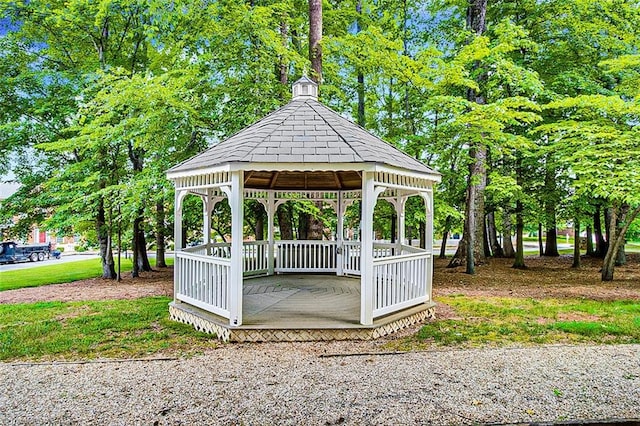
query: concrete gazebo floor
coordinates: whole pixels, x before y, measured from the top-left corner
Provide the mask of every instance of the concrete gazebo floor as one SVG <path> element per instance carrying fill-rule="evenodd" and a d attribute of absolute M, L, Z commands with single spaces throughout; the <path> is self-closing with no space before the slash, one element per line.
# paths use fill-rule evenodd
<path fill-rule="evenodd" d="M 271 341 L 367 340 L 374 339 L 422 322 L 434 317 L 435 303 L 425 303 L 375 320 L 373 326 L 364 326 L 359 323 L 360 315 L 360 278 L 340 277 L 334 275 L 302 274 L 287 274 L 245 279 L 243 287 L 243 325 L 231 327 L 227 320 L 184 303 L 172 303 L 169 310 L 172 319 L 193 325 L 196 329 L 214 334 L 222 340 L 244 342 Z"/>

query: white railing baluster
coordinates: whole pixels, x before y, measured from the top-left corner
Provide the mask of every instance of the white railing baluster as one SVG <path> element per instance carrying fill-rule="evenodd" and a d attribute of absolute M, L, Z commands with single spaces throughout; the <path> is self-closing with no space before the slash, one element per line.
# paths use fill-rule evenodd
<path fill-rule="evenodd" d="M 411 253 L 403 247 L 403 254 L 393 256 L 379 257 L 374 258 L 374 277 L 376 285 L 374 317 L 378 317 L 428 301 L 430 290 L 426 274 L 428 262 L 432 261 L 430 254 L 423 250 L 412 248 Z M 391 254 L 386 249 L 383 254 Z"/>
<path fill-rule="evenodd" d="M 184 251 L 176 252 L 176 261 L 179 266 L 179 271 L 177 287 L 180 291 L 174 296 L 179 300 L 226 318 L 230 317 L 227 300 L 228 295 L 230 260 L 225 258 L 207 256 Z"/>
<path fill-rule="evenodd" d="M 282 240 L 280 241 L 275 241 L 275 250 L 277 254 L 277 260 L 275 272 L 335 272 L 337 267 L 336 261 L 337 251 L 337 241 L 310 241 L 298 240 L 292 241 Z M 346 255 L 343 255 L 343 267 L 346 273 L 350 273 L 349 252 L 343 249 Z M 267 260 L 265 255 L 263 262 L 266 268 Z"/>

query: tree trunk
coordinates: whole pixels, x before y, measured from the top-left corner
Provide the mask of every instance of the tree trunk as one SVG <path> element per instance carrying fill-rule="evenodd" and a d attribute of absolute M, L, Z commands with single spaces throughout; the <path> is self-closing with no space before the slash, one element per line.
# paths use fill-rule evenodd
<path fill-rule="evenodd" d="M 615 263 L 615 266 L 621 266 L 626 264 L 625 242 L 625 241 L 623 240 L 622 245 L 621 243 L 617 252 Z"/>
<path fill-rule="evenodd" d="M 323 29 L 323 23 L 322 0 L 308 0 L 309 12 L 309 58 L 313 72 L 311 77 L 320 87 L 322 80 L 322 48 L 321 44 Z M 307 226 L 306 231 L 299 227 L 299 234 L 303 233 L 307 235 L 303 239 L 322 240 L 323 232 L 324 225 L 322 221 L 315 217 L 308 215 L 303 215 Z M 314 204 L 321 212 L 323 208 L 323 202 L 319 201 Z"/>
<path fill-rule="evenodd" d="M 324 223 L 321 219 L 317 217 L 312 215 L 308 215 L 308 220 L 307 239 L 312 240 L 323 240 Z M 318 201 L 314 203 L 316 207 L 320 212 L 322 214 L 323 205 L 323 201 Z"/>
<path fill-rule="evenodd" d="M 297 240 L 308 240 L 308 232 L 310 227 L 309 224 L 310 218 L 308 213 L 303 212 L 299 212 L 298 217 L 298 231 Z"/>
<path fill-rule="evenodd" d="M 391 216 L 390 225 L 390 239 L 391 243 L 395 243 L 397 240 L 397 220 L 398 220 L 397 216 L 394 212 Z M 404 243 L 401 240 L 400 244 Z"/>
<path fill-rule="evenodd" d="M 280 56 L 278 63 L 276 67 L 276 72 L 278 80 L 282 85 L 286 86 L 288 83 L 288 64 L 284 57 Z M 280 24 L 280 31 L 281 43 L 284 49 L 287 49 L 288 45 L 288 26 L 287 22 L 283 19 Z"/>
<path fill-rule="evenodd" d="M 439 259 L 446 259 L 446 246 L 448 238 L 449 233 L 448 229 L 444 228 L 446 229 L 443 232 L 442 240 L 440 250 Z"/>
<path fill-rule="evenodd" d="M 309 59 L 310 59 L 313 72 L 312 78 L 316 83 L 321 84 L 322 78 L 322 49 L 321 44 L 323 27 L 322 4 L 322 0 L 309 0 L 308 4 L 309 6 Z"/>
<path fill-rule="evenodd" d="M 540 257 L 544 256 L 544 252 L 543 235 L 543 227 L 542 222 L 538 222 L 538 237 L 539 255 Z"/>
<path fill-rule="evenodd" d="M 133 261 L 132 274 L 131 272 L 132 277 L 139 277 L 139 272 L 147 272 L 152 270 L 149 261 L 146 250 L 146 239 L 144 235 L 144 228 L 143 224 L 144 220 L 142 211 L 140 210 L 137 217 L 134 219 L 133 224 L 132 250 L 133 254 L 132 263 Z"/>
<path fill-rule="evenodd" d="M 426 223 L 420 220 L 419 225 L 419 236 L 420 240 L 419 244 L 420 248 L 425 249 L 426 249 Z"/>
<path fill-rule="evenodd" d="M 358 102 L 357 123 L 362 127 L 366 127 L 365 104 L 365 82 L 363 73 L 360 71 L 358 71 L 357 78 L 357 86 Z"/>
<path fill-rule="evenodd" d="M 446 257 L 446 246 L 448 238 L 450 227 L 450 223 L 451 217 L 447 216 L 445 220 L 443 234 L 442 240 L 439 257 L 441 259 L 445 259 Z"/>
<path fill-rule="evenodd" d="M 557 257 L 559 254 L 557 244 L 557 235 L 556 208 L 558 203 L 556 199 L 557 187 L 555 172 L 554 168 L 547 164 L 545 170 L 544 186 L 547 198 L 544 204 L 546 223 L 546 240 L 544 256 Z"/>
<path fill-rule="evenodd" d="M 470 154 L 473 159 L 469 167 L 469 175 L 467 187 L 467 194 L 465 208 L 465 218 L 464 222 L 463 235 L 458 246 L 456 253 L 447 267 L 456 267 L 466 264 L 466 273 L 471 274 L 475 274 L 475 265 L 484 263 L 486 260 L 484 249 L 484 189 L 486 186 L 486 173 L 484 160 L 486 157 L 486 148 L 479 146 L 480 152 L 475 149 L 471 150 Z"/>
<path fill-rule="evenodd" d="M 486 260 L 484 250 L 484 193 L 486 186 L 486 169 L 487 149 L 485 145 L 476 141 L 470 143 L 469 154 L 471 158 L 467 188 L 464 229 L 462 241 L 464 249 L 459 248 L 449 265 L 465 263 L 467 274 L 475 274 L 475 263 L 482 263 Z M 486 12 L 487 0 L 470 0 L 467 10 L 466 22 L 467 28 L 477 36 L 482 35 L 486 28 Z M 486 104 L 486 100 L 483 94 L 473 89 L 467 89 L 467 99 L 478 104 Z M 477 82 L 481 82 L 486 79 L 486 73 L 478 72 Z M 480 69 L 480 63 L 476 63 L 473 68 Z M 457 258 L 464 253 L 466 258 Z"/>
<path fill-rule="evenodd" d="M 593 226 L 589 225 L 586 228 L 586 255 L 589 256 L 594 256 L 595 252 L 594 250 L 593 239 L 593 234 L 592 227 Z"/>
<path fill-rule="evenodd" d="M 144 221 L 144 210 L 142 207 L 138 209 L 137 216 L 134 218 L 133 225 L 132 247 L 133 255 L 133 260 L 132 277 L 138 277 L 140 271 L 151 271 L 152 269 L 149 262 L 146 250 L 146 242 L 143 225 Z M 145 150 L 139 147 L 135 147 L 131 141 L 128 144 L 128 154 L 134 173 L 139 173 L 143 171 Z"/>
<path fill-rule="evenodd" d="M 264 240 L 265 215 L 264 206 L 260 203 L 256 201 L 253 205 L 252 210 L 255 220 L 255 225 L 254 229 L 255 237 L 256 241 L 260 241 Z"/>
<path fill-rule="evenodd" d="M 615 263 L 615 259 L 617 256 L 617 251 L 618 247 L 617 238 L 612 241 L 612 236 L 616 236 L 616 231 L 617 215 L 614 209 L 608 208 L 605 212 L 605 222 L 608 247 L 604 259 L 601 277 L 602 281 L 612 281 L 613 279 Z"/>
<path fill-rule="evenodd" d="M 468 246 L 467 241 L 466 235 L 463 234 L 460 240 L 458 241 L 458 245 L 453 257 L 448 264 L 446 268 L 454 268 L 463 265 L 466 260 L 466 255 Z"/>
<path fill-rule="evenodd" d="M 497 233 L 495 218 L 495 212 L 491 211 L 487 216 L 487 221 L 488 239 L 490 243 L 492 252 L 494 258 L 500 258 L 504 257 L 504 253 L 499 241 L 498 242 Z"/>
<path fill-rule="evenodd" d="M 477 146 L 469 151 L 472 159 L 469 169 L 468 194 L 467 201 L 467 213 L 473 220 L 465 220 L 465 234 L 473 236 L 466 241 L 473 247 L 472 253 L 466 253 L 472 257 L 472 263 L 477 264 L 483 264 L 486 260 L 484 248 L 485 244 L 484 231 L 484 193 L 486 186 L 486 159 L 487 151 L 485 146 Z"/>
<path fill-rule="evenodd" d="M 365 110 L 365 84 L 364 75 L 361 70 L 357 69 L 357 89 L 358 101 L 357 122 L 363 129 L 366 125 Z M 359 33 L 361 31 L 360 20 L 360 16 L 362 12 L 362 1 L 358 0 L 356 4 L 356 11 L 358 15 L 358 19 L 356 21 L 356 33 Z"/>
<path fill-rule="evenodd" d="M 508 209 L 504 209 L 503 216 L 503 251 L 504 257 L 509 258 L 515 258 L 515 253 L 512 241 L 512 230 L 511 213 Z"/>
<path fill-rule="evenodd" d="M 487 223 L 486 216 L 485 216 L 482 223 L 483 227 L 483 246 L 484 254 L 486 258 L 491 257 L 492 252 L 489 244 L 488 229 Z"/>
<path fill-rule="evenodd" d="M 486 18 L 487 0 L 470 0 L 467 9 L 466 24 L 467 22 L 467 29 L 473 31 L 476 35 L 480 36 L 485 32 L 486 28 Z"/>
<path fill-rule="evenodd" d="M 280 231 L 280 236 L 281 240 L 293 240 L 293 230 L 291 214 L 288 203 L 279 205 L 276 212 L 279 227 Z"/>
<path fill-rule="evenodd" d="M 523 239 L 524 227 L 524 213 L 523 204 L 521 201 L 517 201 L 516 206 L 516 247 L 515 258 L 514 263 L 512 267 L 518 269 L 525 269 L 526 267 L 524 260 L 524 243 Z"/>
<path fill-rule="evenodd" d="M 116 279 L 117 277 L 112 250 L 111 237 L 105 218 L 104 201 L 100 198 L 97 209 L 95 222 L 96 228 L 96 232 L 99 246 L 102 268 L 102 279 Z"/>
<path fill-rule="evenodd" d="M 618 222 L 616 212 L 613 208 L 611 214 L 611 219 L 609 225 L 609 233 L 611 236 L 608 249 L 604 259 L 601 277 L 602 281 L 612 281 L 614 276 L 615 262 L 620 246 L 624 244 L 625 237 L 630 225 L 640 213 L 640 206 L 636 207 L 629 216 L 628 212 L 630 208 L 628 205 L 623 205 L 621 208 L 620 220 Z"/>
<path fill-rule="evenodd" d="M 156 267 L 161 268 L 167 267 L 165 256 L 165 232 L 166 224 L 165 226 L 166 214 L 164 204 L 164 199 L 159 199 L 156 204 Z"/>
<path fill-rule="evenodd" d="M 557 230 L 555 226 L 547 228 L 545 251 L 544 256 L 553 257 L 558 257 L 559 255 L 557 243 Z"/>
<path fill-rule="evenodd" d="M 595 211 L 594 216 L 594 231 L 596 239 L 596 247 L 595 256 L 598 257 L 604 258 L 607 250 L 605 240 L 603 236 L 601 220 L 601 212 L 600 205 L 598 204 Z"/>
<path fill-rule="evenodd" d="M 526 267 L 524 260 L 524 243 L 523 239 L 524 227 L 524 208 L 522 200 L 518 199 L 516 203 L 516 250 L 513 268 L 521 269 L 525 269 Z M 523 182 L 522 169 L 522 158 L 517 154 L 516 163 L 516 181 L 518 185 L 522 186 Z"/>
<path fill-rule="evenodd" d="M 605 228 L 605 250 L 608 250 L 608 248 L 612 239 L 611 227 L 610 227 L 612 219 L 613 211 L 612 213 L 612 208 L 607 208 L 604 210 Z"/>
<path fill-rule="evenodd" d="M 473 220 L 469 222 L 473 225 L 467 230 L 468 234 L 465 246 L 467 255 L 465 259 L 465 268 L 466 273 L 471 275 L 475 274 L 475 254 L 474 252 L 476 244 L 475 241 L 475 236 L 473 231 L 475 227 Z"/>
<path fill-rule="evenodd" d="M 572 268 L 580 268 L 581 264 L 580 251 L 580 224 L 579 219 L 575 218 L 574 241 L 574 246 L 573 259 Z"/>
<path fill-rule="evenodd" d="M 616 266 L 621 266 L 626 264 L 626 260 L 625 247 L 626 240 L 623 238 L 622 244 L 620 244 L 616 254 L 615 265 Z M 616 225 L 616 229 L 621 228 L 622 224 L 619 219 Z"/>

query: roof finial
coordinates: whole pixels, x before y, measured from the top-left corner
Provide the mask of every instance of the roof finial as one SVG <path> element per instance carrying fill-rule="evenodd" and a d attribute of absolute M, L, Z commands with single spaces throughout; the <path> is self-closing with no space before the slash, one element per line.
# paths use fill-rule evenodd
<path fill-rule="evenodd" d="M 303 75 L 300 79 L 293 83 L 292 88 L 292 100 L 301 99 L 310 99 L 318 100 L 318 84 L 313 81 L 307 77 L 305 68 Z"/>

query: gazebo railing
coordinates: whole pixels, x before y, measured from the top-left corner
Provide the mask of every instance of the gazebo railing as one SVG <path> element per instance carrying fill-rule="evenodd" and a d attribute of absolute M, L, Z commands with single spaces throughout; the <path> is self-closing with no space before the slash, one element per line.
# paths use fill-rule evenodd
<path fill-rule="evenodd" d="M 344 241 L 342 249 L 342 265 L 343 273 L 349 275 L 360 275 L 361 265 L 360 258 L 361 260 L 361 256 L 360 241 Z"/>
<path fill-rule="evenodd" d="M 424 250 L 411 248 L 412 251 L 421 250 L 417 252 L 388 257 L 374 258 L 373 263 L 374 306 L 373 317 L 378 317 L 428 301 L 431 293 L 428 284 L 429 263 L 432 259 L 432 255 Z M 409 246 L 403 246 L 404 250 Z"/>
<path fill-rule="evenodd" d="M 344 241 L 342 247 L 342 265 L 343 273 L 349 275 L 361 275 L 361 265 L 360 260 L 361 254 L 360 241 Z M 373 254 L 374 258 L 390 257 L 396 254 L 397 246 L 395 243 L 385 243 L 375 242 L 373 249 Z"/>
<path fill-rule="evenodd" d="M 432 254 L 422 249 L 394 243 L 374 243 L 373 254 L 374 318 L 386 315 L 396 311 L 428 301 L 431 294 L 429 275 L 431 271 Z M 177 284 L 175 298 L 229 319 L 228 303 L 230 266 L 230 243 L 210 243 L 212 244 L 188 248 L 176 254 Z M 275 272 L 337 272 L 339 242 L 318 240 L 308 241 L 298 240 L 288 241 L 280 241 L 274 242 L 275 258 Z M 268 252 L 268 241 L 252 241 L 243 243 L 244 265 L 244 276 L 267 274 L 269 265 Z M 342 273 L 349 275 L 361 275 L 361 249 L 359 241 L 343 241 L 342 246 Z"/>
<path fill-rule="evenodd" d="M 244 260 L 243 271 L 243 275 L 247 276 L 265 274 L 268 272 L 268 241 L 247 241 L 243 243 L 243 256 Z M 183 251 L 195 254 L 206 255 L 218 258 L 230 259 L 231 255 L 231 243 L 225 242 L 219 243 L 211 243 L 187 248 Z"/>
<path fill-rule="evenodd" d="M 281 240 L 275 242 L 276 261 L 275 272 L 335 272 L 337 267 L 337 249 L 338 245 L 336 241 L 312 240 Z"/>
<path fill-rule="evenodd" d="M 230 318 L 229 305 L 230 275 L 231 261 L 227 259 L 183 251 L 175 253 L 176 285 L 175 298 L 179 300 L 226 318 Z"/>
<path fill-rule="evenodd" d="M 267 274 L 269 266 L 268 261 L 268 241 L 250 241 L 243 244 L 244 263 L 243 276 L 258 275 L 262 275 Z"/>
<path fill-rule="evenodd" d="M 396 255 L 397 245 L 394 243 L 388 243 L 374 242 L 373 247 L 373 257 L 376 258 L 388 257 Z"/>

